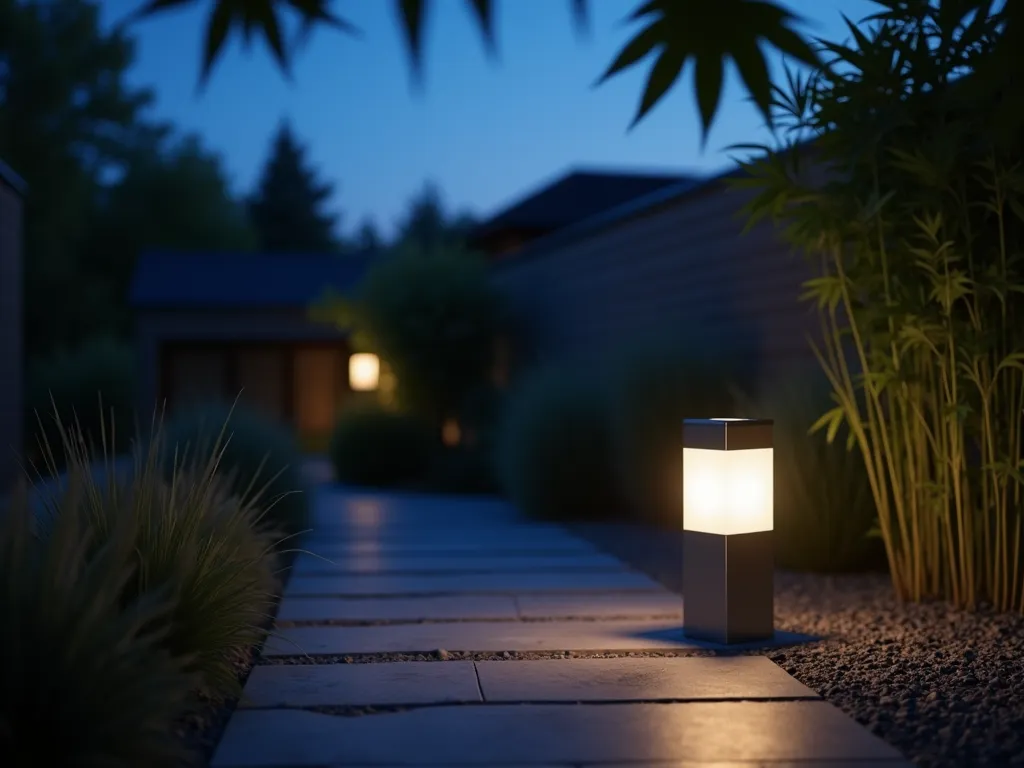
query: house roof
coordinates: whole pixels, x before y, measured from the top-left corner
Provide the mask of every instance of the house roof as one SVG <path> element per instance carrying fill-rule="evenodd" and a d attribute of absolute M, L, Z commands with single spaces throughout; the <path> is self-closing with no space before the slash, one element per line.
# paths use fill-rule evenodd
<path fill-rule="evenodd" d="M 514 269 L 526 262 L 639 216 L 647 214 L 663 206 L 673 204 L 716 187 L 728 184 L 730 180 L 742 177 L 747 173 L 742 165 L 737 164 L 720 172 L 704 177 L 684 178 L 680 181 L 664 185 L 650 192 L 625 201 L 530 242 L 515 258 L 501 261 L 495 264 L 493 268 L 499 270 Z M 803 154 L 813 152 L 816 139 L 812 138 L 798 142 L 787 151 Z"/>
<path fill-rule="evenodd" d="M 17 174 L 2 160 L 0 160 L 0 180 L 19 194 L 24 195 L 27 190 L 27 183 Z"/>
<path fill-rule="evenodd" d="M 630 201 L 671 185 L 694 181 L 693 177 L 677 174 L 636 173 L 588 170 L 573 170 L 527 195 L 480 224 L 471 232 L 471 241 L 477 241 L 501 230 L 517 229 L 551 231 L 577 223 Z"/>
<path fill-rule="evenodd" d="M 307 254 L 212 252 L 180 252 L 159 250 L 142 253 L 136 266 L 130 291 L 130 301 L 133 306 L 148 308 L 252 308 L 259 307 L 298 308 L 307 306 L 321 296 L 327 288 L 343 293 L 352 289 L 364 275 L 372 254 L 365 252 L 354 254 Z"/>

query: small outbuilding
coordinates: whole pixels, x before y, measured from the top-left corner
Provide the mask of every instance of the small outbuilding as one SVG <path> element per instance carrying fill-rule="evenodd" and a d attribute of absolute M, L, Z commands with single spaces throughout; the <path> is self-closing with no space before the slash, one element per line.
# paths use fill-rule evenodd
<path fill-rule="evenodd" d="M 193 253 L 154 251 L 140 255 L 129 297 L 136 316 L 139 412 L 144 417 L 160 405 L 169 413 L 188 403 L 235 399 L 292 426 L 305 444 L 321 444 L 346 401 L 355 395 L 349 387 L 348 364 L 351 351 L 346 335 L 335 327 L 310 320 L 309 307 L 329 289 L 343 295 L 351 291 L 362 278 L 373 255 L 234 253 Z"/>

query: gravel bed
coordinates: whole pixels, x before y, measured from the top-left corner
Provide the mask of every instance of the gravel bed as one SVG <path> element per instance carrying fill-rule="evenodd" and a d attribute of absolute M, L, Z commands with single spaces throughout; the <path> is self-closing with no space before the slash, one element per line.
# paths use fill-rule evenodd
<path fill-rule="evenodd" d="M 777 628 L 824 638 L 821 642 L 759 652 L 901 751 L 917 765 L 932 768 L 972 768 L 986 766 L 1024 766 L 1024 616 L 983 611 L 971 614 L 940 603 L 898 604 L 884 574 L 827 576 L 777 572 L 774 604 Z M 681 592 L 682 535 L 635 525 L 574 525 L 575 532 L 677 592 Z"/>

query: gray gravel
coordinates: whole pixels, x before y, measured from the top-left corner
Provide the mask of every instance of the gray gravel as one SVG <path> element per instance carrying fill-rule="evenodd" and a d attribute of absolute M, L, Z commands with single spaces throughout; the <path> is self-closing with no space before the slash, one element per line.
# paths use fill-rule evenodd
<path fill-rule="evenodd" d="M 940 603 L 900 604 L 893 597 L 887 576 L 879 574 L 831 576 L 779 573 L 776 577 L 776 624 L 779 629 L 826 638 L 818 643 L 762 652 L 785 670 L 897 748 L 918 766 L 960 768 L 1024 765 L 1024 617 L 990 612 L 967 613 Z M 637 526 L 615 525 L 576 526 L 575 531 L 681 594 L 681 535 Z"/>

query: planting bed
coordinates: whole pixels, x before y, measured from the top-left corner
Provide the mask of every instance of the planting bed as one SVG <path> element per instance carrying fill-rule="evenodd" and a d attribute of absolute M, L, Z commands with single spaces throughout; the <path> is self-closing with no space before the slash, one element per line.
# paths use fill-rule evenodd
<path fill-rule="evenodd" d="M 821 637 L 821 642 L 762 652 L 793 676 L 853 717 L 916 763 L 929 768 L 1024 765 L 1024 617 L 987 612 L 967 613 L 940 603 L 902 605 L 893 598 L 887 577 L 879 574 L 831 576 L 779 573 L 776 577 L 776 628 Z M 574 527 L 574 531 L 675 591 L 681 593 L 681 536 L 640 526 L 587 524 Z"/>

